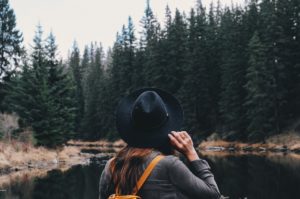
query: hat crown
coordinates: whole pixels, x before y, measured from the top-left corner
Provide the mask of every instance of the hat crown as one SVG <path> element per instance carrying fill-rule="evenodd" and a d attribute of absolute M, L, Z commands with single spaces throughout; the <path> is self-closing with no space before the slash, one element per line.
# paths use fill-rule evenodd
<path fill-rule="evenodd" d="M 135 101 L 133 105 L 132 113 L 131 116 L 131 120 L 135 126 L 141 129 L 145 130 L 150 129 L 157 128 L 164 124 L 167 120 L 168 118 L 168 114 L 167 109 L 165 104 L 159 95 L 154 91 L 146 91 L 142 93 L 141 93 Z"/>

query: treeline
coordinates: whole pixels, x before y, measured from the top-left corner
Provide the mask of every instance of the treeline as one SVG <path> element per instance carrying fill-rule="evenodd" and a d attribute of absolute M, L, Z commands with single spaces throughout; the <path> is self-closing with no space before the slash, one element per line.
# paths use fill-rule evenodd
<path fill-rule="evenodd" d="M 93 59 L 86 61 L 89 53 L 93 54 L 93 47 L 87 47 L 81 60 L 73 53 L 80 51 L 75 47 L 69 62 L 74 64 L 79 67 L 78 71 L 90 68 L 89 76 L 86 80 L 78 78 L 76 82 L 87 82 L 93 92 L 81 94 L 81 117 L 79 131 L 98 137 L 104 136 L 108 133 L 114 133 L 114 109 L 121 97 L 138 88 L 145 87 L 159 87 L 172 93 L 179 98 L 183 106 L 185 114 L 185 129 L 199 135 L 206 136 L 213 132 L 218 132 L 224 139 L 257 140 L 262 140 L 266 137 L 284 131 L 299 119 L 300 113 L 300 70 L 299 59 L 300 47 L 299 36 L 300 2 L 296 0 L 265 0 L 261 1 L 252 1 L 243 7 L 235 6 L 223 8 L 219 4 L 215 5 L 211 4 L 210 9 L 205 9 L 199 0 L 194 10 L 193 8 L 187 16 L 177 10 L 173 15 L 168 7 L 166 8 L 165 23 L 159 24 L 148 3 L 141 23 L 143 28 L 139 38 L 136 37 L 134 27 L 130 17 L 127 25 L 117 34 L 117 38 L 112 51 L 108 54 L 107 63 L 108 68 L 101 67 L 93 68 L 94 63 Z"/>
<path fill-rule="evenodd" d="M 87 139 L 116 138 L 114 111 L 120 98 L 134 90 L 143 87 L 159 87 L 172 93 L 181 101 L 185 115 L 184 128 L 198 136 L 206 136 L 215 131 L 224 139 L 261 140 L 270 135 L 282 132 L 296 122 L 300 115 L 300 44 L 299 40 L 300 0 L 267 0 L 257 1 L 253 0 L 244 6 L 221 7 L 219 3 L 206 9 L 199 0 L 197 4 L 187 15 L 176 10 L 173 15 L 167 6 L 164 24 L 160 24 L 154 15 L 148 1 L 141 23 L 142 29 L 138 38 L 130 16 L 126 26 L 118 33 L 114 46 L 105 54 L 100 44 L 92 42 L 81 53 L 75 41 L 67 63 L 59 62 L 54 53 L 56 46 L 53 35 L 48 37 L 45 43 L 39 45 L 40 34 L 36 34 L 32 55 L 24 55 L 22 69 L 1 82 L 6 97 L 2 101 L 2 111 L 17 112 L 22 119 L 23 125 L 32 127 L 40 144 L 53 145 L 59 144 L 72 137 Z"/>

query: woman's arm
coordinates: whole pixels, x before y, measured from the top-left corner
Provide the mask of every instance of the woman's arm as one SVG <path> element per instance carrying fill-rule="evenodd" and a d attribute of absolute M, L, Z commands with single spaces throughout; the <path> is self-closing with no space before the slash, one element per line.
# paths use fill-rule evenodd
<path fill-rule="evenodd" d="M 221 196 L 213 175 L 210 170 L 208 163 L 204 160 L 200 159 L 194 148 L 192 140 L 188 134 L 184 131 L 180 132 L 173 132 L 169 135 L 171 143 L 175 148 L 186 156 L 190 163 L 192 171 L 189 170 L 185 164 L 176 157 L 173 157 L 171 162 L 168 167 L 169 167 L 169 175 L 172 183 L 184 192 L 192 197 L 197 198 L 220 198 Z"/>

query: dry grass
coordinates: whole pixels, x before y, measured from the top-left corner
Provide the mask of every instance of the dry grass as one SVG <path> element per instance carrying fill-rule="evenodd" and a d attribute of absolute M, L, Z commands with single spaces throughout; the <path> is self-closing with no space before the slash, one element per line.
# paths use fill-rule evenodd
<path fill-rule="evenodd" d="M 46 149 L 47 148 L 40 147 L 36 148 L 31 145 L 16 141 L 12 141 L 11 144 L 9 144 L 1 142 L 0 145 L 0 155 L 1 159 L 0 164 L 0 168 L 6 167 L 9 166 L 20 167 L 26 165 L 33 165 L 39 162 L 43 162 L 46 163 L 51 162 L 57 158 L 57 155 L 55 151 Z"/>
<path fill-rule="evenodd" d="M 200 143 L 199 148 L 204 148 L 202 149 L 212 146 L 221 146 L 226 148 L 235 143 L 233 142 L 229 142 L 222 140 L 215 140 L 211 141 L 205 141 Z"/>
<path fill-rule="evenodd" d="M 81 146 L 87 146 L 104 147 L 112 147 L 110 146 L 117 147 L 122 147 L 126 145 L 126 143 L 122 140 L 121 139 L 114 142 L 111 142 L 106 140 L 92 141 L 94 142 L 90 141 L 91 142 L 87 141 L 71 140 L 66 143 L 70 145 Z"/>
<path fill-rule="evenodd" d="M 73 146 L 64 146 L 61 150 L 57 152 L 57 161 L 59 162 L 60 166 L 67 165 L 71 166 L 74 165 L 78 164 L 83 163 L 89 158 L 89 154 L 83 154 L 80 152 L 80 148 Z"/>
<path fill-rule="evenodd" d="M 290 149 L 293 150 L 299 149 L 300 151 L 300 137 L 299 133 L 293 132 L 287 132 L 282 134 L 271 136 L 273 137 L 268 138 L 266 142 L 269 144 L 285 146 Z"/>
<path fill-rule="evenodd" d="M 295 151 L 296 150 L 300 151 L 300 143 L 297 143 L 290 146 L 291 151 L 292 150 Z"/>
<path fill-rule="evenodd" d="M 85 141 L 75 140 L 71 140 L 67 142 L 67 144 L 79 146 L 106 146 L 111 144 L 112 143 L 106 140 L 92 141 L 94 142 L 90 141 Z"/>
<path fill-rule="evenodd" d="M 75 147 L 80 149 L 81 150 L 93 150 L 98 151 L 102 153 L 116 153 L 122 149 L 126 144 L 123 140 L 122 141 L 121 139 L 114 142 L 110 142 L 106 140 L 101 140 L 92 142 L 75 140 L 71 140 L 66 143 L 70 146 L 75 146 Z"/>
<path fill-rule="evenodd" d="M 222 157 L 239 156 L 243 156 L 251 154 L 251 155 L 260 156 L 264 156 L 268 157 L 270 153 L 271 155 L 272 153 L 267 152 L 267 153 L 255 151 L 251 152 L 243 151 L 229 152 L 231 151 L 217 151 L 219 152 L 212 151 L 198 150 L 199 154 L 204 157 Z"/>
<path fill-rule="evenodd" d="M 260 142 L 258 143 L 250 143 L 234 142 L 230 142 L 222 140 L 217 140 L 203 141 L 198 147 L 203 150 L 207 150 L 212 147 L 224 147 L 225 149 L 234 148 L 235 151 L 240 151 L 249 149 L 252 151 L 259 151 L 270 150 L 270 151 L 278 149 L 283 147 L 291 151 L 300 151 L 300 135 L 294 132 L 287 132 L 289 133 L 285 133 L 278 135 L 273 136 L 267 139 L 265 143 Z"/>
<path fill-rule="evenodd" d="M 80 154 L 80 148 L 72 146 L 65 146 L 61 148 L 56 150 L 52 150 L 42 147 L 34 147 L 31 145 L 16 141 L 12 141 L 11 144 L 0 142 L 0 170 L 2 169 L 13 168 L 22 169 L 30 167 L 31 168 L 37 168 L 48 167 L 54 165 L 58 166 L 79 164 L 83 162 L 87 159 L 87 154 Z"/>
<path fill-rule="evenodd" d="M 13 140 L 9 143 L 0 142 L 0 170 L 10 168 L 23 169 L 27 167 L 32 168 L 40 168 L 55 165 L 62 167 L 64 164 L 69 166 L 77 164 L 82 164 L 86 163 L 89 158 L 92 154 L 85 153 L 81 153 L 81 149 L 105 151 L 110 152 L 116 152 L 120 150 L 120 146 L 123 146 L 124 142 L 123 141 L 119 141 L 112 143 L 106 141 L 88 142 L 70 140 L 69 143 L 75 146 L 64 146 L 55 150 L 42 147 L 35 147 L 31 144 L 21 142 Z"/>
<path fill-rule="evenodd" d="M 81 146 L 64 146 L 60 148 L 54 149 L 49 149 L 42 147 L 35 147 L 31 144 L 26 144 L 20 141 L 12 140 L 10 143 L 0 142 L 0 173 L 0 183 L 0 187 L 6 184 L 9 184 L 13 181 L 19 181 L 23 178 L 33 177 L 46 175 L 47 171 L 54 169 L 59 169 L 62 171 L 68 170 L 71 166 L 81 164 L 86 164 L 93 155 L 94 154 L 80 153 L 82 148 L 101 150 L 109 147 L 100 147 L 94 143 L 90 142 L 83 142 L 71 141 L 71 143 L 81 144 Z M 103 141 L 100 141 L 96 144 L 103 143 L 107 143 Z M 120 149 L 118 146 L 116 150 Z M 121 144 L 118 141 L 117 144 Z"/>
<path fill-rule="evenodd" d="M 277 147 L 281 147 L 283 146 L 282 144 L 266 143 L 246 143 L 234 141 L 234 142 L 225 141 L 221 140 L 216 140 L 218 141 L 205 141 L 199 144 L 201 145 L 197 146 L 201 149 L 207 149 L 211 147 L 223 147 L 226 149 L 233 148 L 237 151 L 243 150 L 246 148 L 252 148 L 253 150 L 268 149 L 273 149 Z"/>

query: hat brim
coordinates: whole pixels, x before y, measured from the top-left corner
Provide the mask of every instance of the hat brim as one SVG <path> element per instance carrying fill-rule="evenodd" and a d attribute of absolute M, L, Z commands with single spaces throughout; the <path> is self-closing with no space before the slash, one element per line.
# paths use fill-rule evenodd
<path fill-rule="evenodd" d="M 160 89 L 154 88 L 144 88 L 135 91 L 130 94 L 122 99 L 119 103 L 116 109 L 116 125 L 118 132 L 123 140 L 130 146 L 139 147 L 161 147 L 169 142 L 168 134 L 172 131 L 177 131 L 181 129 L 183 121 L 183 111 L 181 105 L 175 97 L 169 93 Z M 167 121 L 163 125 L 158 128 L 154 129 L 147 129 L 145 133 L 132 124 L 131 119 L 131 112 L 135 101 L 140 94 L 145 91 L 154 91 L 161 97 L 165 104 L 169 117 Z"/>

